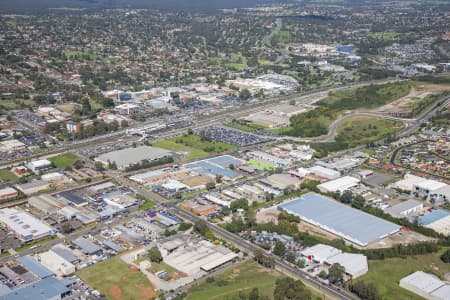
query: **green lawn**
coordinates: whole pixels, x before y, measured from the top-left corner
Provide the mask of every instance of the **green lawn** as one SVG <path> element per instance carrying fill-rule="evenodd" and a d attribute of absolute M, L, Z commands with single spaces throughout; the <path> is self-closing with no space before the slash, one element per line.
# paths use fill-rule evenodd
<path fill-rule="evenodd" d="M 241 291 L 247 294 L 254 288 L 258 288 L 260 297 L 263 296 L 267 296 L 273 299 L 273 292 L 275 281 L 281 275 L 275 271 L 271 271 L 258 265 L 253 261 L 247 261 L 221 274 L 214 277 L 214 282 L 210 283 L 204 281 L 199 284 L 194 286 L 188 290 L 188 295 L 187 300 L 216 300 L 225 299 L 230 300 L 239 299 L 237 294 Z"/>
<path fill-rule="evenodd" d="M 289 31 L 285 30 L 281 30 L 277 33 L 276 37 L 278 42 L 281 43 L 287 43 L 292 41 L 292 33 Z"/>
<path fill-rule="evenodd" d="M 264 170 L 267 170 L 276 169 L 276 166 L 263 163 L 252 159 L 253 160 L 249 160 L 249 164 L 253 166 L 255 166 Z"/>
<path fill-rule="evenodd" d="M 358 145 L 368 144 L 368 143 L 382 139 L 399 130 L 403 127 L 401 123 L 393 121 L 367 117 L 354 117 L 349 119 L 337 128 L 338 138 L 347 143 L 348 143 L 349 147 L 354 147 Z"/>
<path fill-rule="evenodd" d="M 241 72 L 239 71 L 244 71 L 247 67 L 247 65 L 246 64 L 238 63 L 228 63 L 227 65 L 226 63 L 226 68 L 232 70 L 237 71 Z"/>
<path fill-rule="evenodd" d="M 139 206 L 139 210 L 148 210 L 156 205 L 157 204 L 153 201 L 148 199 L 147 198 L 143 204 Z"/>
<path fill-rule="evenodd" d="M 165 140 L 161 140 L 153 142 L 152 146 L 158 147 L 170 150 L 176 152 L 185 152 L 188 154 L 183 158 L 186 160 L 202 157 L 212 154 L 220 154 L 224 152 L 238 149 L 236 146 L 220 142 L 210 141 L 202 141 L 200 137 L 196 135 L 185 135 L 181 136 L 175 137 Z"/>
<path fill-rule="evenodd" d="M 48 159 L 54 164 L 56 168 L 59 168 L 64 169 L 73 165 L 79 158 L 75 154 L 69 153 L 65 153 Z"/>
<path fill-rule="evenodd" d="M 416 271 L 420 270 L 429 273 L 433 273 L 443 279 L 444 274 L 450 271 L 450 266 L 443 263 L 438 257 L 445 251 L 443 249 L 440 253 L 414 256 L 409 256 L 406 258 L 393 258 L 382 260 L 369 260 L 369 272 L 355 281 L 361 280 L 367 283 L 371 282 L 371 283 L 375 284 L 383 300 L 409 300 L 422 299 L 422 298 L 400 287 L 399 284 L 400 279 Z"/>
<path fill-rule="evenodd" d="M 13 181 L 13 182 L 17 180 L 19 178 L 16 175 L 9 170 L 5 169 L 0 169 L 0 182 L 6 181 L 5 182 L 9 181 Z"/>
<path fill-rule="evenodd" d="M 140 272 L 131 270 L 128 265 L 117 256 L 81 270 L 77 272 L 77 275 L 91 287 L 98 290 L 109 299 L 118 300 L 151 299 L 157 295 L 148 279 Z"/>

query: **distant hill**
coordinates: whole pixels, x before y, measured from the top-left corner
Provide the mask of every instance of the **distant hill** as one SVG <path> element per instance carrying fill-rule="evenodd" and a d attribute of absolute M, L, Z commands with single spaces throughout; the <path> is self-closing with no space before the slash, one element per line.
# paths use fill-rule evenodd
<path fill-rule="evenodd" d="M 198 10 L 207 10 L 223 8 L 235 8 L 252 7 L 256 5 L 279 3 L 297 3 L 301 2 L 326 3 L 330 4 L 345 3 L 352 5 L 364 3 L 372 3 L 370 4 L 393 1 L 391 0 L 0 0 L 0 12 L 6 12 L 23 13 L 32 12 L 38 10 L 46 10 L 50 8 L 144 8 L 167 9 Z M 410 0 L 411 2 L 435 4 L 440 4 L 445 3 L 449 0 Z"/>
<path fill-rule="evenodd" d="M 291 2 L 291 0 L 219 0 L 7 0 L 3 1 L 0 1 L 0 11 L 16 11 L 14 12 L 38 10 L 53 8 L 128 8 L 135 8 L 180 9 L 208 9 L 250 7 L 259 4 L 264 4 L 286 2 Z"/>

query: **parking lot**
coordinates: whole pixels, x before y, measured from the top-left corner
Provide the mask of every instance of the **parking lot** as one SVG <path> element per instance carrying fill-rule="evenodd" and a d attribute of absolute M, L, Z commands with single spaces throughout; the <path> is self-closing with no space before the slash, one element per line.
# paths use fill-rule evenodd
<path fill-rule="evenodd" d="M 237 146 L 243 147 L 270 141 L 271 139 L 263 137 L 258 136 L 258 135 L 229 128 L 220 126 L 210 126 L 194 132 L 196 134 L 201 136 L 203 134 L 215 141 L 219 141 Z"/>

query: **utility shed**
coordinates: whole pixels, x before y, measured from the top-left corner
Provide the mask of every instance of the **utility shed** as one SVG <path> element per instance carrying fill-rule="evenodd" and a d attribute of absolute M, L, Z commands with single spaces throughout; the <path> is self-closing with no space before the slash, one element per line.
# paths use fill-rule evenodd
<path fill-rule="evenodd" d="M 327 261 L 328 264 L 331 265 L 335 263 L 339 263 L 341 265 L 345 268 L 345 273 L 349 274 L 354 279 L 367 273 L 368 271 L 368 266 L 367 257 L 361 254 L 345 253 L 341 253 L 331 257 Z"/>
<path fill-rule="evenodd" d="M 401 287 L 406 289 L 427 299 L 434 300 L 446 300 L 450 299 L 449 294 L 440 296 L 441 292 L 449 291 L 448 290 L 449 285 L 442 281 L 434 275 L 420 271 L 414 273 L 401 279 L 399 285 Z M 439 291 L 442 287 L 444 290 Z"/>

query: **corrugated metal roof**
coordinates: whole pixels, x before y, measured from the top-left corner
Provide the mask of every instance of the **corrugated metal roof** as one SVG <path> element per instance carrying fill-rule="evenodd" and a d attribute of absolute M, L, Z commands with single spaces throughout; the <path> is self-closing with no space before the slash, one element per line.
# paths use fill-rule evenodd
<path fill-rule="evenodd" d="M 42 300 L 55 299 L 57 296 L 65 294 L 69 292 L 69 290 L 63 283 L 56 279 L 52 277 L 48 277 L 11 291 L 10 293 L 0 296 L 0 300 Z"/>
<path fill-rule="evenodd" d="M 102 250 L 102 248 L 85 238 L 80 237 L 74 241 L 73 240 L 73 244 L 80 248 L 83 252 L 89 254 L 93 254 Z"/>
<path fill-rule="evenodd" d="M 33 273 L 37 276 L 42 279 L 53 276 L 55 274 L 45 267 L 34 258 L 28 255 L 24 256 L 17 259 L 24 267 Z"/>
<path fill-rule="evenodd" d="M 376 217 L 332 200 L 315 193 L 308 193 L 299 198 L 284 203 L 277 206 L 297 216 L 306 221 L 362 246 L 364 246 L 399 230 L 400 226 Z"/>

